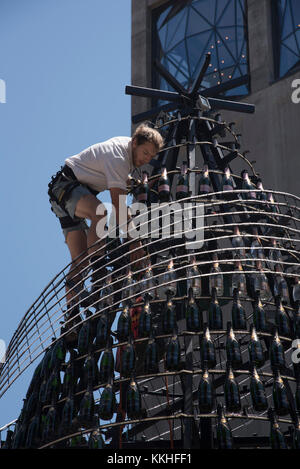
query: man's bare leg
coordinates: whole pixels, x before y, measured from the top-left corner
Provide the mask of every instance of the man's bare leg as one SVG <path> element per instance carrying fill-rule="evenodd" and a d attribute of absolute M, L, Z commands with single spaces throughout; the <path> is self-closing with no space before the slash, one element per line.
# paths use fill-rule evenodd
<path fill-rule="evenodd" d="M 74 283 L 75 285 L 81 280 L 81 276 L 77 275 L 88 265 L 88 261 L 83 261 L 84 257 L 88 254 L 86 253 L 87 247 L 87 237 L 85 231 L 79 230 L 67 232 L 66 240 L 70 253 L 72 261 L 73 261 L 69 272 L 67 276 L 67 281 Z M 67 283 L 66 287 L 67 299 L 68 304 L 75 295 L 75 291 L 70 288 Z M 83 254 L 82 257 L 77 257 L 81 255 L 79 254 Z"/>

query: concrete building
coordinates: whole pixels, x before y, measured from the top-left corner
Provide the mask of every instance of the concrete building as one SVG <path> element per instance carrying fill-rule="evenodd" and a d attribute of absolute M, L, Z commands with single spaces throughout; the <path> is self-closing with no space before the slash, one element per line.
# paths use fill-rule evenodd
<path fill-rule="evenodd" d="M 300 2 L 296 0 L 156 0 L 132 0 L 132 85 L 168 89 L 166 84 L 155 71 L 154 60 L 158 60 L 186 87 L 190 86 L 203 63 L 205 53 L 210 51 L 212 55 L 212 64 L 205 78 L 206 87 L 212 87 L 229 80 L 240 78 L 243 85 L 222 94 L 228 98 L 251 103 L 256 106 L 256 114 L 238 114 L 226 111 L 221 113 L 224 120 L 237 122 L 237 128 L 242 135 L 242 151 L 250 150 L 249 159 L 256 161 L 255 170 L 261 174 L 265 188 L 287 192 L 300 196 L 299 183 L 300 165 L 299 150 L 300 116 L 300 90 L 300 48 Z M 132 97 L 132 115 L 145 111 L 150 108 L 152 104 L 149 99 Z"/>

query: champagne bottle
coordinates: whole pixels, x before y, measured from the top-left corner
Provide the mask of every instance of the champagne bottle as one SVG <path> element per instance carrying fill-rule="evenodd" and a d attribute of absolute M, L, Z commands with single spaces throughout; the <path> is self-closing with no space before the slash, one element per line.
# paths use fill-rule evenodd
<path fill-rule="evenodd" d="M 25 423 L 21 422 L 18 422 L 17 425 L 14 435 L 13 444 L 13 448 L 11 449 L 20 449 L 25 447 L 26 439 L 26 432 L 27 428 Z"/>
<path fill-rule="evenodd" d="M 210 271 L 211 274 L 209 278 L 209 284 L 210 294 L 214 293 L 212 292 L 215 287 L 217 296 L 223 296 L 224 292 L 223 275 L 219 265 L 217 254 L 213 254 L 213 265 Z"/>
<path fill-rule="evenodd" d="M 101 307 L 105 307 L 112 306 L 114 302 L 114 288 L 112 284 L 112 275 L 108 274 L 105 279 L 105 282 L 101 290 L 100 295 Z"/>
<path fill-rule="evenodd" d="M 70 388 L 74 388 L 75 389 L 77 383 L 78 377 L 78 368 L 76 359 L 78 356 L 77 352 L 73 349 L 71 349 L 70 352 L 70 358 L 65 370 L 62 386 L 62 398 L 67 397 L 69 393 Z"/>
<path fill-rule="evenodd" d="M 295 277 L 295 283 L 293 287 L 293 301 L 295 302 L 299 302 L 300 300 L 300 280 L 298 276 L 296 279 Z"/>
<path fill-rule="evenodd" d="M 283 278 L 281 267 L 278 265 L 276 265 L 275 268 L 276 273 L 274 281 L 274 295 L 275 297 L 279 296 L 280 297 L 282 302 L 286 304 L 289 304 L 289 292 L 287 283 L 284 277 Z"/>
<path fill-rule="evenodd" d="M 223 406 L 220 404 L 218 404 L 217 409 L 217 439 L 218 449 L 233 449 L 233 437 L 226 418 L 224 412 Z"/>
<path fill-rule="evenodd" d="M 286 388 L 282 379 L 278 368 L 277 367 L 274 371 L 273 380 L 273 399 L 275 410 L 277 415 L 281 416 L 286 415 L 290 412 L 290 408 L 287 393 Z"/>
<path fill-rule="evenodd" d="M 51 404 L 49 408 L 44 421 L 43 430 L 43 440 L 46 442 L 50 440 L 55 438 L 57 432 L 58 424 L 59 426 L 56 404 L 55 396 L 53 395 L 52 397 Z"/>
<path fill-rule="evenodd" d="M 145 300 L 143 308 L 141 314 L 139 318 L 139 326 L 138 324 L 139 337 L 149 337 L 152 329 L 152 313 L 149 298 L 148 296 Z"/>
<path fill-rule="evenodd" d="M 278 368 L 282 370 L 285 366 L 285 358 L 283 346 L 278 335 L 278 332 L 276 328 L 273 335 L 273 337 L 270 348 L 270 357 L 271 367 L 274 369 Z"/>
<path fill-rule="evenodd" d="M 287 449 L 287 446 L 284 435 L 282 433 L 279 426 L 276 415 L 272 409 L 268 409 L 268 414 L 270 422 L 270 438 L 271 448 L 274 449 Z"/>
<path fill-rule="evenodd" d="M 46 402 L 48 403 L 52 401 L 52 397 L 56 401 L 58 400 L 61 392 L 62 387 L 60 375 L 60 367 L 58 363 L 52 372 L 47 382 L 46 398 Z"/>
<path fill-rule="evenodd" d="M 257 261 L 256 264 L 257 273 L 253 274 L 252 275 L 252 287 L 254 292 L 260 291 L 260 298 L 262 301 L 266 301 L 270 300 L 272 296 L 271 293 L 268 282 L 267 278 L 263 271 L 261 261 Z"/>
<path fill-rule="evenodd" d="M 210 379 L 207 367 L 207 363 L 205 363 L 203 369 L 203 373 L 200 380 L 198 388 L 198 402 L 200 413 L 211 413 L 214 408 L 214 402 L 215 400 L 213 387 Z"/>
<path fill-rule="evenodd" d="M 150 263 L 148 263 L 144 274 L 142 278 L 138 283 L 137 287 L 139 290 L 141 295 L 145 298 L 146 294 L 152 300 L 155 296 L 155 290 L 156 283 L 153 274 L 152 268 Z"/>
<path fill-rule="evenodd" d="M 126 341 L 131 330 L 131 318 L 129 308 L 126 304 L 123 308 L 122 312 L 119 317 L 117 327 L 117 337 L 120 343 Z"/>
<path fill-rule="evenodd" d="M 267 201 L 267 196 L 265 192 L 263 186 L 262 181 L 263 180 L 259 179 L 257 181 L 257 189 L 261 191 L 257 193 L 256 192 L 257 199 L 264 202 Z M 264 210 L 264 204 L 260 204 L 259 207 L 260 210 Z"/>
<path fill-rule="evenodd" d="M 64 338 L 60 338 L 53 346 L 52 351 L 50 368 L 52 368 L 56 366 L 57 363 L 59 366 L 63 363 L 64 363 L 66 355 L 66 348 Z"/>
<path fill-rule="evenodd" d="M 280 265 L 278 266 L 282 267 L 282 257 L 281 252 L 278 248 L 276 240 L 273 237 L 271 241 L 272 247 L 272 249 L 269 249 L 268 262 L 268 266 L 270 270 L 275 270 L 276 265 Z"/>
<path fill-rule="evenodd" d="M 171 337 L 167 346 L 166 355 L 166 369 L 169 371 L 175 371 L 179 370 L 180 366 L 180 362 L 181 350 L 179 340 L 176 332 L 174 329 L 173 334 L 173 336 Z"/>
<path fill-rule="evenodd" d="M 258 289 L 255 293 L 255 300 L 253 310 L 253 319 L 256 330 L 262 332 L 266 332 L 267 330 L 266 316 L 260 299 L 260 292 Z"/>
<path fill-rule="evenodd" d="M 222 330 L 223 328 L 223 320 L 222 311 L 217 298 L 217 289 L 213 287 L 212 292 L 212 297 L 209 306 L 208 316 L 209 318 L 209 329 L 212 330 Z"/>
<path fill-rule="evenodd" d="M 127 345 L 123 347 L 120 353 L 121 355 L 121 376 L 126 377 L 130 377 L 135 368 L 136 358 L 136 356 L 134 346 L 132 342 L 132 336 L 130 336 L 128 340 L 128 341 Z"/>
<path fill-rule="evenodd" d="M 158 294 L 160 299 L 168 298 L 167 297 L 168 292 L 171 295 L 175 296 L 177 290 L 176 273 L 174 270 L 174 266 L 173 259 L 170 259 L 168 263 L 167 270 L 161 277 L 160 275 L 160 284 L 166 284 L 164 285 L 160 285 L 158 288 Z"/>
<path fill-rule="evenodd" d="M 235 249 L 234 250 L 234 255 L 241 259 L 243 259 L 246 257 L 245 246 L 244 242 L 242 237 L 238 226 L 234 226 L 234 236 L 232 239 L 232 245 Z"/>
<path fill-rule="evenodd" d="M 88 445 L 89 449 L 103 449 L 105 448 L 105 444 L 102 436 L 99 429 L 92 432 L 91 433 L 88 441 Z"/>
<path fill-rule="evenodd" d="M 162 316 L 162 329 L 164 334 L 171 334 L 176 325 L 176 311 L 175 306 L 173 303 L 170 293 L 167 294 L 167 299 L 166 306 L 163 307 Z"/>
<path fill-rule="evenodd" d="M 239 412 L 241 409 L 241 405 L 239 388 L 238 384 L 235 379 L 234 376 L 231 364 L 227 362 L 227 369 L 225 382 L 224 387 L 224 393 L 226 406 L 226 410 L 230 412 Z"/>
<path fill-rule="evenodd" d="M 192 287 L 194 297 L 200 297 L 201 295 L 201 273 L 198 268 L 196 264 L 196 261 L 195 256 L 190 256 L 190 264 L 187 268 L 187 281 L 188 289 Z"/>
<path fill-rule="evenodd" d="M 290 336 L 290 330 L 289 319 L 282 305 L 281 301 L 280 296 L 277 296 L 275 301 L 276 303 L 276 313 L 275 317 L 276 325 L 278 329 L 278 333 L 283 336 L 288 337 Z"/>
<path fill-rule="evenodd" d="M 128 304 L 132 304 L 135 302 L 136 290 L 136 285 L 132 275 L 132 273 L 130 269 L 128 269 L 127 275 L 125 278 L 123 283 L 122 296 L 123 301 L 127 303 Z"/>
<path fill-rule="evenodd" d="M 243 170 L 241 174 L 242 180 L 242 189 L 244 190 L 248 190 L 248 192 L 243 192 L 242 194 L 242 198 L 245 200 L 252 200 L 256 199 L 256 192 L 254 192 L 255 188 L 255 187 L 250 180 L 248 171 L 247 170 Z"/>
<path fill-rule="evenodd" d="M 253 227 L 252 231 L 253 235 L 250 250 L 250 255 L 253 259 L 257 260 L 261 260 L 263 262 L 265 260 L 265 255 L 261 240 L 258 233 L 257 227 Z M 265 265 L 262 262 L 262 267 Z M 252 264 L 255 265 L 255 262 Z"/>
<path fill-rule="evenodd" d="M 87 320 L 83 323 L 79 331 L 78 336 L 78 341 L 77 348 L 80 356 L 85 355 L 88 351 L 89 345 L 93 340 L 92 330 L 91 325 L 91 320 L 87 319 L 92 315 L 90 314 L 92 313 L 88 312 L 86 314 L 86 318 Z"/>
<path fill-rule="evenodd" d="M 149 200 L 149 194 L 148 177 L 149 175 L 147 171 L 143 171 L 142 175 L 143 177 L 141 185 L 138 187 L 137 194 L 137 200 L 140 204 L 141 203 L 147 204 Z"/>
<path fill-rule="evenodd" d="M 97 347 L 104 348 L 110 336 L 110 330 L 109 317 L 107 312 L 104 312 L 100 314 L 97 324 L 96 333 L 96 337 L 95 342 Z"/>
<path fill-rule="evenodd" d="M 296 307 L 296 308 L 293 313 L 293 332 L 294 336 L 296 339 L 300 339 L 300 302 L 297 302 Z"/>
<path fill-rule="evenodd" d="M 255 366 L 252 366 L 250 382 L 250 391 L 252 402 L 253 407 L 255 411 L 260 412 L 267 410 L 268 406 L 264 385 L 260 378 L 256 368 Z"/>
<path fill-rule="evenodd" d="M 268 193 L 267 196 L 268 204 L 268 208 L 269 212 L 274 213 L 272 214 L 277 214 L 278 212 L 278 208 L 274 200 L 273 194 L 272 193 Z"/>
<path fill-rule="evenodd" d="M 210 335 L 209 329 L 205 323 L 204 326 L 204 334 L 201 343 L 200 351 L 202 366 L 203 368 L 205 363 L 206 363 L 209 369 L 214 368 L 216 365 L 216 357 L 215 348 Z"/>
<path fill-rule="evenodd" d="M 107 383 L 109 380 L 112 375 L 113 377 L 114 367 L 114 357 L 112 352 L 111 347 L 110 341 L 108 341 L 107 345 L 103 353 L 100 361 L 99 374 L 99 382 L 102 383 Z"/>
<path fill-rule="evenodd" d="M 202 174 L 201 174 L 199 182 L 199 195 L 203 195 L 208 194 L 212 191 L 211 184 L 209 176 L 208 167 L 207 165 L 204 165 L 203 168 Z"/>
<path fill-rule="evenodd" d="M 293 439 L 292 446 L 293 449 L 300 449 L 300 423 L 298 415 L 295 420 L 293 435 Z"/>
<path fill-rule="evenodd" d="M 86 426 L 93 425 L 93 424 L 95 420 L 94 414 L 95 406 L 93 391 L 92 381 L 90 380 L 89 379 L 88 387 L 82 398 L 80 403 L 80 407 L 78 417 L 79 422 L 83 425 L 88 425 Z"/>
<path fill-rule="evenodd" d="M 13 431 L 8 429 L 7 432 L 5 443 L 3 447 L 3 449 L 12 449 L 13 447 L 13 437 L 14 433 Z"/>
<path fill-rule="evenodd" d="M 226 192 L 230 192 L 233 191 L 234 187 L 233 181 L 231 175 L 229 167 L 226 167 L 224 170 L 224 174 L 222 180 L 222 191 Z"/>
<path fill-rule="evenodd" d="M 200 331 L 201 325 L 201 318 L 199 309 L 197 305 L 193 296 L 193 289 L 189 287 L 188 298 L 188 302 L 186 310 L 186 322 L 187 330 L 190 331 Z"/>
<path fill-rule="evenodd" d="M 250 330 L 250 340 L 248 345 L 249 359 L 251 364 L 257 368 L 261 367 L 264 365 L 265 361 L 264 355 L 261 343 L 257 336 L 255 326 L 251 323 Z"/>
<path fill-rule="evenodd" d="M 232 314 L 232 320 L 233 328 L 237 330 L 247 330 L 246 314 L 244 309 L 239 299 L 239 291 L 236 287 L 233 291 L 233 295 Z"/>
<path fill-rule="evenodd" d="M 231 286 L 231 296 L 233 296 L 234 289 L 238 289 L 239 293 L 241 297 L 247 297 L 246 278 L 246 277 L 243 271 L 242 265 L 240 261 L 236 261 L 238 262 L 235 262 L 235 271 L 232 275 Z"/>
<path fill-rule="evenodd" d="M 42 361 L 41 378 L 48 378 L 51 372 L 51 361 L 53 348 L 51 347 L 49 347 L 45 353 L 44 357 Z M 55 339 L 56 338 L 52 338 L 52 343 Z"/>
<path fill-rule="evenodd" d="M 296 382 L 295 399 L 296 409 L 299 414 L 300 410 L 300 378 L 298 375 L 296 378 Z"/>
<path fill-rule="evenodd" d="M 128 419 L 133 419 L 140 418 L 141 414 L 141 396 L 137 383 L 132 375 L 127 391 L 126 396 L 126 411 Z"/>
<path fill-rule="evenodd" d="M 240 368 L 242 365 L 242 358 L 241 353 L 240 346 L 235 336 L 234 332 L 232 328 L 231 322 L 227 322 L 227 334 L 226 349 L 227 361 L 231 363 L 233 368 L 236 369 Z"/>
<path fill-rule="evenodd" d="M 157 373 L 158 373 L 159 369 L 158 347 L 155 338 L 154 339 L 152 332 L 146 348 L 144 363 L 144 372 L 148 374 Z"/>
<path fill-rule="evenodd" d="M 39 433 L 40 431 L 41 406 L 40 402 L 37 406 L 36 412 L 34 416 L 31 420 L 28 429 L 26 441 L 26 445 L 25 443 L 26 448 L 36 448 L 38 445 L 40 441 Z"/>
<path fill-rule="evenodd" d="M 83 376 L 83 389 L 87 388 L 88 381 L 91 380 L 94 387 L 95 386 L 97 385 L 99 380 L 99 376 L 96 357 L 93 352 L 93 347 L 91 343 L 89 346 L 88 354 L 84 362 L 83 369 L 82 378 Z"/>
<path fill-rule="evenodd" d="M 116 411 L 116 400 L 115 393 L 113 387 L 113 382 L 111 377 L 110 380 L 105 387 L 102 392 L 99 405 L 99 415 L 100 419 L 105 420 L 107 421 L 112 419 L 114 414 Z"/>
<path fill-rule="evenodd" d="M 162 202 L 168 202 L 170 199 L 170 182 L 167 174 L 167 170 L 166 166 L 162 166 L 161 175 L 158 182 L 158 187 L 159 201 Z"/>
<path fill-rule="evenodd" d="M 62 412 L 61 416 L 60 429 L 60 435 L 69 434 L 72 430 L 72 428 L 74 423 L 74 419 L 76 414 L 74 396 L 74 386 L 70 384 L 68 396 L 65 401 Z"/>
<path fill-rule="evenodd" d="M 182 164 L 181 169 L 181 173 L 178 179 L 176 190 L 176 200 L 178 200 L 183 199 L 188 197 L 189 185 L 187 170 L 187 163 L 185 160 Z"/>

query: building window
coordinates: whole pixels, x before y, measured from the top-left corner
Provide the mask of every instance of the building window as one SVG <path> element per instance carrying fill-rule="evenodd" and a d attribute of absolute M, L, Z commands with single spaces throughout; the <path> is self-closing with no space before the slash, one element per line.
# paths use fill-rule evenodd
<path fill-rule="evenodd" d="M 300 0 L 275 0 L 272 2 L 273 8 L 273 30 L 274 52 L 275 77 L 279 79 L 300 66 Z"/>
<path fill-rule="evenodd" d="M 157 60 L 188 90 L 193 84 L 203 64 L 206 52 L 211 52 L 211 63 L 203 80 L 201 89 L 211 88 L 234 79 L 243 78 L 243 84 L 239 84 L 235 88 L 222 92 L 223 96 L 243 96 L 249 94 L 248 55 L 247 22 L 245 0 L 182 0 L 178 2 L 171 1 L 153 12 L 152 31 L 153 38 L 152 47 L 152 58 Z M 152 83 L 153 87 L 168 90 L 172 89 L 153 67 Z"/>

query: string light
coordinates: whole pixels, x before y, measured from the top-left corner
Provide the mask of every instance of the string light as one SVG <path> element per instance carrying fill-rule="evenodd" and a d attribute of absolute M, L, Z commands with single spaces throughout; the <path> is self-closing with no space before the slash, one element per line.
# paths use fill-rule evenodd
<path fill-rule="evenodd" d="M 227 40 L 230 38 L 227 36 L 224 38 Z"/>
<path fill-rule="evenodd" d="M 221 62 L 223 65 L 225 61 L 223 60 Z"/>
<path fill-rule="evenodd" d="M 228 78 L 231 79 L 232 77 L 232 75 L 229 75 Z"/>

